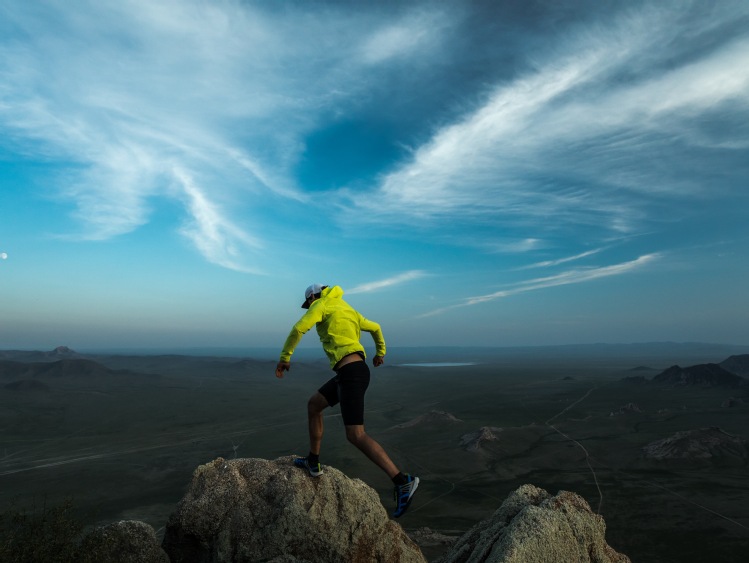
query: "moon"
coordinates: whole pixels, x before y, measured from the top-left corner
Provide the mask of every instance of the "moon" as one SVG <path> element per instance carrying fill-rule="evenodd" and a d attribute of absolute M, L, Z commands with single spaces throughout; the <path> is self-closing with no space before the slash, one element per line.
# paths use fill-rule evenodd
<path fill-rule="evenodd" d="M 0 254 L 0 259 L 5 260 L 8 258 L 8 254 L 4 252 L 3 252 L 1 253 Z"/>

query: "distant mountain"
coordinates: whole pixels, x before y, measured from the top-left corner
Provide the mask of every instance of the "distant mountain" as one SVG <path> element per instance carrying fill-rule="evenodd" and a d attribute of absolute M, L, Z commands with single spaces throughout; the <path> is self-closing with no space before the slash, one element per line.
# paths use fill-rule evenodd
<path fill-rule="evenodd" d="M 667 384 L 689 386 L 694 385 L 714 387 L 726 387 L 733 388 L 747 386 L 749 382 L 745 379 L 733 373 L 728 372 L 724 368 L 717 364 L 701 364 L 684 368 L 677 365 L 672 366 L 653 378 L 654 382 Z"/>
<path fill-rule="evenodd" d="M 749 376 L 749 354 L 744 354 L 742 355 L 733 355 L 719 364 L 724 369 L 739 376 Z"/>

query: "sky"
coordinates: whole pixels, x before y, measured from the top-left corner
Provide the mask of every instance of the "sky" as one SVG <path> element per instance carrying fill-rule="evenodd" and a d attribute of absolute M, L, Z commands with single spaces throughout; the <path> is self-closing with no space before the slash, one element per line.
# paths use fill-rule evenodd
<path fill-rule="evenodd" d="M 367 318 L 380 322 L 389 346 L 516 346 L 663 341 L 749 344 L 749 3 L 742 1 L 523 1 L 361 2 L 199 0 L 3 1 L 0 14 L 0 349 L 107 348 L 280 347 L 299 316 L 308 284 L 341 285 L 346 300 Z M 302 345 L 319 346 L 317 334 L 308 334 Z"/>

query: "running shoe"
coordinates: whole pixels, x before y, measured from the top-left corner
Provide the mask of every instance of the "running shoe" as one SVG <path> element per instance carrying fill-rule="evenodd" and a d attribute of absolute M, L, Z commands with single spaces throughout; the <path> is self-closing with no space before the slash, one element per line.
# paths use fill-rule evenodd
<path fill-rule="evenodd" d="M 295 466 L 306 469 L 311 477 L 318 477 L 323 474 L 322 465 L 318 462 L 317 464 L 311 465 L 308 460 L 305 456 L 304 458 L 295 458 L 293 462 Z"/>
<path fill-rule="evenodd" d="M 403 515 L 409 507 L 413 496 L 419 484 L 419 478 L 406 473 L 407 482 L 399 486 L 395 486 L 394 495 L 396 503 L 396 508 L 392 515 L 393 517 L 397 518 Z"/>

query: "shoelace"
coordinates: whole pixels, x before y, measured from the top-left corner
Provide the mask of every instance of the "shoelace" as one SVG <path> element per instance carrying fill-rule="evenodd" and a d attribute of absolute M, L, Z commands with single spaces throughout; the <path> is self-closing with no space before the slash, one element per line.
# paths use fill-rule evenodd
<path fill-rule="evenodd" d="M 396 486 L 394 490 L 394 500 L 400 504 L 402 499 L 405 500 L 407 497 L 408 492 L 410 492 L 410 486 L 409 488 L 410 482 L 403 485 Z M 404 498 L 403 493 L 406 493 Z"/>

